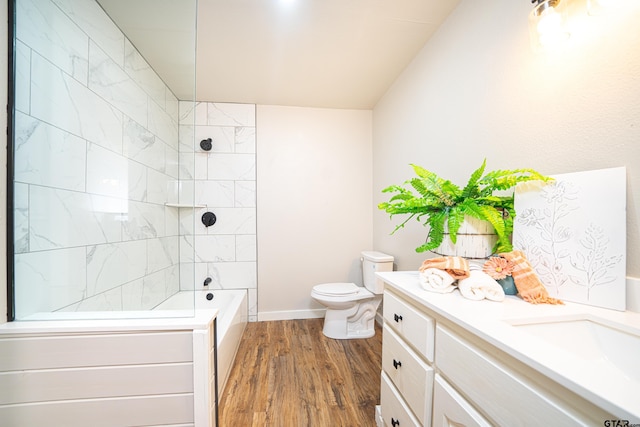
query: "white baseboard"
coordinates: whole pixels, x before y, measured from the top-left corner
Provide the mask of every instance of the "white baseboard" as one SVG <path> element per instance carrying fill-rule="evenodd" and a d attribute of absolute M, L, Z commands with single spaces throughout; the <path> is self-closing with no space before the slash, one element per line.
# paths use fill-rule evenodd
<path fill-rule="evenodd" d="M 292 320 L 295 319 L 324 318 L 326 309 L 310 309 L 308 310 L 292 310 L 280 311 L 262 312 L 258 312 L 258 321 Z"/>
<path fill-rule="evenodd" d="M 381 412 L 381 405 L 376 405 L 375 410 L 375 416 L 376 426 L 379 427 L 384 427 L 384 421 Z"/>

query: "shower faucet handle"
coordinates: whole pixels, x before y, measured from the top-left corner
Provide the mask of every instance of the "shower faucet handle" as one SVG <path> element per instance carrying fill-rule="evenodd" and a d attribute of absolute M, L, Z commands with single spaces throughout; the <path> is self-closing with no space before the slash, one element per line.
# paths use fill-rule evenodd
<path fill-rule="evenodd" d="M 204 151 L 210 151 L 212 148 L 212 138 L 209 138 L 201 140 L 200 145 L 201 149 Z"/>
<path fill-rule="evenodd" d="M 212 282 L 212 278 L 208 277 L 204 280 L 203 286 L 204 284 L 205 288 L 207 286 Z"/>

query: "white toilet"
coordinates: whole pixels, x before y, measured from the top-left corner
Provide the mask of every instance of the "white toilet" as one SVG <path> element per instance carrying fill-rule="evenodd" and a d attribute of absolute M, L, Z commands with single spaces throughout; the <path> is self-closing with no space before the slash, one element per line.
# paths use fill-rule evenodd
<path fill-rule="evenodd" d="M 384 283 L 375 276 L 375 272 L 393 271 L 393 257 L 379 252 L 369 251 L 364 251 L 361 258 L 364 287 L 357 286 L 353 283 L 327 283 L 314 286 L 310 295 L 317 301 L 327 307 L 324 322 L 323 332 L 326 337 L 338 339 L 368 338 L 374 336 L 375 332 L 374 326 L 377 309 L 382 299 Z"/>

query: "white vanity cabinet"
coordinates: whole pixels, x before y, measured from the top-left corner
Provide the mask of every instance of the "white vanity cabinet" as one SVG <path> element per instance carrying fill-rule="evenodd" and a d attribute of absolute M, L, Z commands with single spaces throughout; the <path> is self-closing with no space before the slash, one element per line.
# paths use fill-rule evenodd
<path fill-rule="evenodd" d="M 431 296 L 417 286 L 406 289 L 401 286 L 402 281 L 386 281 L 383 305 L 383 343 L 380 410 L 378 423 L 388 427 L 424 426 L 428 427 L 461 426 L 569 426 L 602 425 L 605 420 L 617 418 L 585 398 L 498 347 L 488 338 L 479 336 L 463 321 L 459 321 L 447 312 L 452 303 L 470 304 L 457 294 Z M 492 304 L 495 310 L 501 310 L 501 303 L 472 301 L 476 304 Z M 393 277 L 391 273 L 385 273 L 382 278 Z M 432 298 L 436 303 L 432 304 L 428 299 Z M 437 301 L 448 301 L 439 305 Z"/>
<path fill-rule="evenodd" d="M 396 427 L 408 425 L 429 426 L 431 421 L 431 408 L 434 373 L 432 365 L 434 357 L 434 340 L 435 324 L 434 320 L 409 303 L 390 292 L 385 291 L 383 313 L 384 320 L 382 366 L 383 374 L 381 386 L 390 390 L 381 396 L 381 412 L 385 425 Z M 402 413 L 401 408 L 409 408 L 409 414 Z M 402 423 L 401 419 L 407 419 L 409 423 Z"/>

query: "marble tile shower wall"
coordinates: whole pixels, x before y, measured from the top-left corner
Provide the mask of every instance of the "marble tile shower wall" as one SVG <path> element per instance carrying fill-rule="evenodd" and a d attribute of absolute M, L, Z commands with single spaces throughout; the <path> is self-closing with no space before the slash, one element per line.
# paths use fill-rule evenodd
<path fill-rule="evenodd" d="M 60 310 L 126 310 L 149 309 L 179 290 L 179 211 L 164 204 L 177 198 L 179 145 L 178 126 L 179 106 L 176 98 L 94 0 L 18 0 L 16 38 L 15 249 L 16 310 L 19 318 L 33 313 Z"/>
<path fill-rule="evenodd" d="M 249 304 L 249 321 L 257 321 L 256 217 L 256 148 L 255 105 L 226 103 L 188 103 L 180 102 L 180 167 L 179 176 L 181 184 L 180 203 L 188 206 L 195 205 L 196 209 L 180 209 L 180 251 L 182 263 L 195 263 L 195 269 L 182 269 L 183 274 L 195 274 L 195 278 L 183 277 L 182 283 L 194 283 L 201 288 L 206 278 L 212 279 L 208 287 L 212 289 L 247 289 Z M 214 212 L 217 220 L 213 226 L 205 227 L 200 219 L 206 211 Z M 212 141 L 211 151 L 202 150 L 199 142 L 210 137 Z"/>

